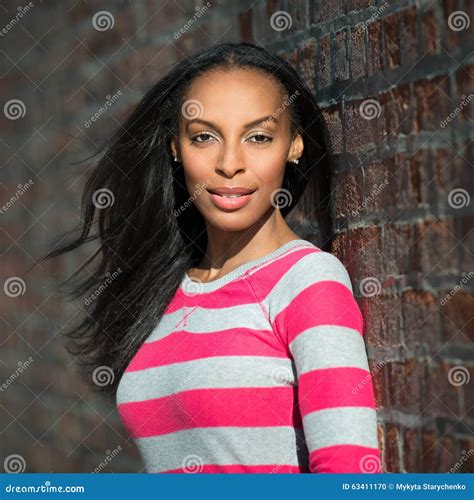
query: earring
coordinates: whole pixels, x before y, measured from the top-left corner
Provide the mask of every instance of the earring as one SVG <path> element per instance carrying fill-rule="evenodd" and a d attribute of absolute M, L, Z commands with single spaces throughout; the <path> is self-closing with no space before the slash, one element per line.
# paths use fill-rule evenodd
<path fill-rule="evenodd" d="M 295 159 L 293 160 L 290 161 L 296 164 L 300 163 L 299 162 L 299 159 Z"/>
<path fill-rule="evenodd" d="M 175 155 L 174 160 L 176 162 L 178 162 L 178 159 Z"/>

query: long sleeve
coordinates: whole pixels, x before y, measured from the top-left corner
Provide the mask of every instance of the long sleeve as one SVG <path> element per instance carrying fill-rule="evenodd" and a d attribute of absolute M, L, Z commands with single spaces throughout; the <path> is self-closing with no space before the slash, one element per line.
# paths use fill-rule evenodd
<path fill-rule="evenodd" d="M 350 278 L 345 267 L 337 257 L 327 252 L 318 251 L 307 254 L 291 267 L 281 279 L 272 294 L 271 312 L 272 326 L 293 357 L 297 378 L 297 393 L 304 434 L 309 453 L 310 473 L 381 473 L 380 454 L 377 437 L 376 406 L 372 381 L 365 347 L 362 314 L 354 297 Z"/>

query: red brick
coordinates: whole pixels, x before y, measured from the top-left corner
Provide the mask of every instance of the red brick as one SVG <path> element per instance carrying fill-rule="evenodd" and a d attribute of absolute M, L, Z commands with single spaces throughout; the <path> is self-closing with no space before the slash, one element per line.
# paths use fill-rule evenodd
<path fill-rule="evenodd" d="M 469 120 L 473 120 L 474 118 L 472 94 L 474 94 L 474 65 L 472 64 L 467 66 L 461 66 L 456 73 L 455 77 L 456 79 L 456 101 L 452 107 L 454 112 L 457 107 L 461 110 L 455 117 L 456 125 L 460 125 L 465 123 L 469 123 Z"/>
<path fill-rule="evenodd" d="M 330 139 L 333 154 L 338 154 L 342 152 L 343 148 L 343 133 L 341 119 L 340 109 L 340 105 L 325 108 L 322 112 L 329 131 Z"/>
<path fill-rule="evenodd" d="M 474 268 L 474 254 L 472 250 L 474 247 L 474 231 L 470 230 L 470 228 L 474 227 L 474 216 L 468 216 L 466 215 L 455 220 L 455 236 L 459 244 L 460 259 L 458 268 L 467 273 Z"/>
<path fill-rule="evenodd" d="M 386 135 L 398 136 L 400 133 L 408 135 L 413 131 L 415 115 L 413 111 L 412 98 L 412 84 L 405 84 L 392 89 L 385 93 L 380 95 L 380 103 L 384 111 Z"/>
<path fill-rule="evenodd" d="M 421 466 L 421 447 L 420 443 L 421 439 L 421 434 L 419 429 L 415 428 L 408 428 L 403 431 L 403 452 L 404 468 L 406 473 L 424 472 Z"/>
<path fill-rule="evenodd" d="M 375 0 L 346 0 L 343 4 L 345 8 L 345 12 L 348 13 L 354 11 L 362 10 L 363 9 L 374 5 L 375 4 Z"/>
<path fill-rule="evenodd" d="M 463 473 L 474 473 L 474 440 L 471 436 L 471 438 L 460 439 L 459 443 L 460 447 L 460 453 L 457 457 L 456 455 L 455 458 L 460 467 L 456 469 L 456 472 Z"/>
<path fill-rule="evenodd" d="M 316 43 L 314 40 L 310 40 L 302 46 L 299 52 L 298 67 L 299 73 L 307 85 L 313 93 L 316 91 L 315 83 L 316 71 Z"/>
<path fill-rule="evenodd" d="M 287 4 L 286 9 L 292 16 L 292 24 L 291 29 L 295 31 L 301 30 L 305 28 L 309 25 L 310 13 L 309 2 L 301 2 L 298 0 L 289 0 Z"/>
<path fill-rule="evenodd" d="M 449 380 L 458 380 L 454 374 L 458 373 L 449 371 L 456 366 L 445 361 L 441 361 L 438 365 L 431 362 L 427 363 L 426 368 L 426 393 L 424 394 L 425 402 L 425 415 L 441 416 L 450 419 L 456 418 L 456 416 L 460 417 L 460 405 L 459 405 L 461 390 L 460 386 L 454 385 Z"/>
<path fill-rule="evenodd" d="M 368 75 L 371 76 L 381 70 L 383 66 L 382 61 L 381 38 L 381 21 L 380 20 L 372 22 L 368 26 L 368 38 L 369 42 L 368 49 Z"/>
<path fill-rule="evenodd" d="M 351 268 L 351 275 L 354 280 L 360 280 L 367 277 L 380 277 L 382 273 L 381 238 L 380 227 L 372 227 L 368 226 L 352 230 L 351 241 L 354 252 L 352 260 L 348 264 Z"/>
<path fill-rule="evenodd" d="M 416 107 L 417 111 L 416 118 L 416 130 L 433 130 L 441 128 L 441 122 L 445 120 L 451 110 L 449 95 L 449 81 L 447 76 L 441 76 L 431 80 L 423 79 L 415 83 L 415 87 Z"/>
<path fill-rule="evenodd" d="M 437 313 L 437 301 L 433 293 L 413 290 L 406 290 L 402 296 L 402 307 L 404 326 L 404 337 L 405 345 L 414 350 L 421 346 L 421 352 L 434 353 L 436 352 L 440 334 L 438 326 L 439 320 Z"/>
<path fill-rule="evenodd" d="M 421 203 L 428 204 L 435 204 L 437 200 L 437 193 L 433 183 L 433 161 L 432 152 L 428 150 L 418 149 L 412 156 L 408 158 L 409 166 L 408 164 L 410 184 L 413 195 L 413 200 L 417 206 Z"/>
<path fill-rule="evenodd" d="M 336 218 L 343 217 L 356 218 L 360 214 L 361 192 L 361 184 L 362 182 L 360 169 L 352 169 L 343 172 L 337 176 L 334 182 L 335 202 Z"/>
<path fill-rule="evenodd" d="M 422 27 L 421 31 L 422 43 L 422 54 L 434 55 L 439 52 L 438 36 L 437 21 L 434 9 L 430 8 L 430 9 L 423 13 L 422 20 Z"/>
<path fill-rule="evenodd" d="M 402 33 L 401 41 L 402 45 L 401 58 L 402 65 L 410 67 L 417 61 L 417 11 L 415 6 L 414 6 L 407 9 L 402 12 Z"/>
<path fill-rule="evenodd" d="M 330 37 L 327 35 L 320 39 L 320 56 L 319 77 L 319 88 L 322 89 L 327 87 L 331 82 L 331 70 L 332 72 L 331 56 Z"/>
<path fill-rule="evenodd" d="M 405 411 L 410 414 L 419 415 L 423 411 L 422 402 L 422 383 L 421 385 L 422 371 L 418 361 L 414 358 L 410 358 L 405 363 L 395 362 L 387 364 L 388 388 L 388 405 Z"/>
<path fill-rule="evenodd" d="M 345 126 L 344 133 L 346 141 L 346 150 L 351 153 L 360 150 L 365 146 L 374 142 L 375 138 L 374 122 L 378 120 L 377 118 L 370 120 L 368 120 L 362 116 L 360 108 L 366 100 L 358 100 L 347 104 L 345 108 Z"/>
<path fill-rule="evenodd" d="M 443 0 L 443 10 L 442 8 L 443 16 L 443 23 L 445 27 L 444 33 L 444 37 L 442 41 L 443 46 L 449 51 L 453 50 L 460 45 L 460 32 L 450 29 L 448 23 L 449 15 L 458 10 L 458 4 L 457 0 Z"/>
<path fill-rule="evenodd" d="M 401 468 L 399 450 L 399 444 L 400 436 L 399 429 L 395 426 L 387 424 L 386 429 L 385 444 L 386 442 L 386 453 L 387 459 L 385 463 L 386 472 L 393 473 L 401 472 Z"/>
<path fill-rule="evenodd" d="M 363 183 L 364 197 L 361 208 L 361 212 L 368 212 L 370 213 L 382 209 L 384 205 L 384 191 L 389 187 L 389 172 L 385 165 L 379 162 L 363 167 Z"/>
<path fill-rule="evenodd" d="M 241 41 L 249 43 L 254 43 L 253 35 L 252 16 L 252 10 L 250 9 L 242 12 L 238 15 L 238 22 Z"/>
<path fill-rule="evenodd" d="M 349 41 L 350 46 L 349 50 L 351 55 L 350 57 L 351 77 L 352 80 L 356 80 L 362 78 L 366 75 L 366 62 L 365 43 L 367 30 L 364 24 L 353 27 L 350 32 L 351 34 Z"/>
<path fill-rule="evenodd" d="M 336 18 L 344 13 L 344 5 L 340 2 L 336 1 L 334 2 L 309 2 L 313 4 L 313 22 L 318 23 L 326 21 L 332 19 Z"/>
<path fill-rule="evenodd" d="M 439 472 L 448 473 L 453 465 L 453 459 L 455 452 L 455 441 L 453 437 L 449 436 L 445 436 L 440 439 L 438 443 L 439 455 Z"/>
<path fill-rule="evenodd" d="M 437 449 L 437 437 L 435 432 L 427 430 L 422 433 L 422 469 L 424 473 L 434 473 L 438 472 Z"/>
<path fill-rule="evenodd" d="M 335 77 L 336 81 L 343 81 L 349 79 L 349 64 L 347 48 L 346 41 L 347 36 L 347 32 L 345 29 L 335 33 L 334 45 L 335 51 L 334 55 L 335 67 Z"/>
<path fill-rule="evenodd" d="M 385 382 L 387 378 L 386 371 L 386 361 L 377 361 L 369 359 L 369 368 L 371 373 L 377 408 L 380 409 L 384 408 L 387 404 L 387 398 L 388 396 Z"/>
<path fill-rule="evenodd" d="M 401 41 L 400 34 L 400 13 L 394 13 L 387 16 L 383 19 L 383 25 L 385 49 L 385 55 L 387 62 L 387 68 L 393 69 L 399 66 L 401 60 L 400 45 Z"/>
<path fill-rule="evenodd" d="M 455 284 L 459 287 L 459 291 L 453 289 L 448 292 L 441 295 L 445 300 L 441 305 L 440 309 L 442 328 L 442 341 L 459 344 L 464 344 L 468 345 L 474 341 L 474 331 L 472 323 L 472 312 L 474 309 L 474 294 L 466 289 L 462 288 L 463 283 L 461 279 Z"/>
<path fill-rule="evenodd" d="M 382 231 L 382 243 L 383 269 L 385 276 L 396 275 L 402 276 L 411 273 L 418 273 L 421 271 L 420 262 L 420 257 L 418 249 L 418 243 L 419 233 L 417 227 L 409 224 L 386 224 Z"/>
<path fill-rule="evenodd" d="M 419 224 L 420 237 L 419 246 L 421 254 L 421 269 L 425 279 L 432 275 L 452 273 L 459 260 L 458 242 L 455 236 L 455 227 L 452 219 L 436 219 L 434 220 L 427 220 Z"/>
<path fill-rule="evenodd" d="M 380 347 L 387 347 L 395 349 L 401 347 L 402 343 L 401 332 L 401 323 L 399 310 L 400 306 L 400 298 L 395 296 L 381 295 L 377 295 L 369 298 L 360 298 L 359 302 L 364 320 L 365 328 L 365 337 L 368 344 Z"/>

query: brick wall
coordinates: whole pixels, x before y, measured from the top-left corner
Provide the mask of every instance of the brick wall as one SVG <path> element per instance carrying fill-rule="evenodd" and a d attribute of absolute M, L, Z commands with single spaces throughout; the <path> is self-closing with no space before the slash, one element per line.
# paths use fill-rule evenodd
<path fill-rule="evenodd" d="M 473 344 L 473 306 L 472 185 L 473 47 L 474 3 L 466 0 L 371 0 L 187 2 L 68 0 L 33 5 L 11 1 L 0 7 L 2 48 L 0 89 L 3 113 L 0 117 L 2 223 L 1 236 L 2 266 L 0 380 L 4 385 L 0 393 L 0 462 L 30 472 L 143 471 L 138 453 L 119 421 L 114 409 L 96 400 L 78 379 L 60 338 L 61 327 L 78 319 L 81 308 L 64 300 L 54 288 L 89 255 L 84 250 L 37 268 L 21 281 L 17 280 L 58 234 L 78 223 L 78 202 L 89 166 L 71 164 L 84 156 L 173 62 L 196 50 L 223 41 L 248 41 L 263 45 L 285 57 L 294 65 L 317 96 L 329 125 L 336 159 L 333 196 L 336 234 L 333 251 L 347 266 L 366 321 L 367 345 L 378 401 L 379 435 L 386 472 L 474 472 Z"/>

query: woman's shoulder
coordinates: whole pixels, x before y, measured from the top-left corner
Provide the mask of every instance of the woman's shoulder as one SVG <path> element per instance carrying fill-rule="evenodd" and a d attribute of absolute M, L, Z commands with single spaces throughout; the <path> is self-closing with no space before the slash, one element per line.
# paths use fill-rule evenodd
<path fill-rule="evenodd" d="M 304 286 L 308 286 L 319 281 L 337 281 L 353 291 L 352 282 L 346 267 L 339 257 L 330 252 L 321 249 L 309 241 L 296 252 L 292 259 L 290 254 L 286 256 L 289 264 L 279 281 L 279 288 L 284 289 L 289 293 Z"/>

